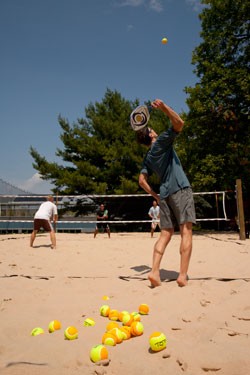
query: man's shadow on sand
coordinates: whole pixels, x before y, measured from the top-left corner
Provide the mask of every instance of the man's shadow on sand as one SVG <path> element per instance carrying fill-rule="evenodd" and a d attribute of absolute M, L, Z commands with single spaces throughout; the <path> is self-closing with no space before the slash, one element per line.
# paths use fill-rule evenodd
<path fill-rule="evenodd" d="M 145 265 L 140 265 L 142 266 L 135 266 L 130 268 L 138 273 L 138 276 L 120 276 L 121 279 L 128 281 L 133 279 L 137 279 L 143 281 L 147 280 L 147 276 L 146 275 L 150 272 L 151 268 Z M 178 272 L 171 270 L 160 269 L 160 277 L 162 282 L 167 282 L 176 281 L 178 277 Z"/>
<path fill-rule="evenodd" d="M 35 249 L 42 248 L 51 248 L 51 245 L 47 244 L 43 245 L 34 245 L 31 247 Z"/>
<path fill-rule="evenodd" d="M 131 275 L 125 276 L 119 276 L 119 278 L 125 281 L 135 280 L 142 281 L 148 280 L 147 276 L 145 275 L 148 274 L 151 270 L 151 268 L 145 265 L 140 265 L 142 266 L 135 266 L 130 268 L 138 273 L 138 276 Z M 237 280 L 243 280 L 248 282 L 250 281 L 250 277 L 238 277 L 234 278 L 230 277 L 221 277 L 209 276 L 205 276 L 203 277 L 195 277 L 189 278 L 188 276 L 188 280 L 197 280 L 195 281 L 204 280 L 215 280 L 225 282 L 229 282 Z M 171 270 L 160 269 L 160 277 L 162 282 L 172 282 L 177 280 L 179 274 L 175 271 Z"/>

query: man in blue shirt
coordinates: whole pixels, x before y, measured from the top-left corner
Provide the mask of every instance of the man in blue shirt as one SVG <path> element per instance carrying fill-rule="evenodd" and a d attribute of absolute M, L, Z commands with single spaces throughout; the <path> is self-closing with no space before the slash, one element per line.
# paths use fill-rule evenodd
<path fill-rule="evenodd" d="M 147 127 L 142 130 L 137 132 L 137 138 L 138 142 L 150 147 L 144 159 L 142 168 L 139 177 L 139 184 L 147 193 L 152 195 L 158 201 L 160 208 L 160 216 L 161 234 L 154 247 L 153 256 L 152 269 L 148 276 L 150 282 L 152 287 L 156 287 L 161 285 L 160 272 L 160 264 L 166 248 L 174 232 L 175 222 L 179 225 L 181 237 L 180 252 L 181 259 L 180 264 L 180 270 L 177 282 L 180 287 L 187 285 L 187 275 L 192 249 L 192 224 L 196 222 L 192 189 L 188 180 L 184 172 L 179 159 L 173 147 L 174 141 L 184 126 L 184 122 L 177 113 L 161 100 L 157 99 L 151 103 L 153 108 L 158 109 L 165 113 L 171 121 L 172 127 L 159 135 L 152 129 Z M 148 177 L 152 172 L 156 173 L 160 180 L 160 197 L 151 187 L 148 182 Z"/>

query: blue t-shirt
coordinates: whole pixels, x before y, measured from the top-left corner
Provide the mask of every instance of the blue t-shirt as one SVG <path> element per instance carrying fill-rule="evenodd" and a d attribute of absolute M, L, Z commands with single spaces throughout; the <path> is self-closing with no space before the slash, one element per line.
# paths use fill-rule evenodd
<path fill-rule="evenodd" d="M 178 133 L 175 132 L 172 127 L 166 131 L 160 134 L 152 145 L 150 149 L 147 153 L 144 159 L 142 167 L 141 172 L 142 173 L 149 175 L 153 172 L 157 174 L 160 179 L 160 199 L 164 199 L 170 195 L 171 195 L 183 188 L 190 187 L 190 184 L 183 170 L 182 166 L 178 157 L 173 147 L 173 143 Z"/>

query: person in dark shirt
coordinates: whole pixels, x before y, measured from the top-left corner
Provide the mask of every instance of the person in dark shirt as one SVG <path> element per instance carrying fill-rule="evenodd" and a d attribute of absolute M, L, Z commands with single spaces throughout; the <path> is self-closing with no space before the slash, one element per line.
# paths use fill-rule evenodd
<path fill-rule="evenodd" d="M 175 223 L 179 225 L 181 237 L 180 252 L 181 259 L 180 264 L 180 270 L 177 282 L 180 287 L 187 285 L 187 275 L 192 249 L 192 225 L 196 222 L 193 196 L 192 189 L 173 146 L 174 141 L 184 126 L 184 122 L 177 113 L 160 99 L 157 99 L 151 103 L 152 108 L 160 110 L 167 115 L 170 120 L 172 125 L 170 128 L 159 135 L 152 129 L 147 127 L 137 132 L 137 141 L 142 144 L 148 147 L 148 151 L 144 159 L 141 171 L 139 177 L 139 185 L 149 194 L 153 196 L 160 206 L 160 221 L 161 231 L 160 236 L 154 247 L 153 256 L 152 269 L 148 276 L 150 282 L 152 287 L 156 287 L 161 285 L 160 272 L 160 265 L 166 248 L 174 232 Z M 151 187 L 148 182 L 148 176 L 152 173 L 156 173 L 160 180 L 160 197 Z"/>
<path fill-rule="evenodd" d="M 108 220 L 108 210 L 104 208 L 106 207 L 102 203 L 97 211 L 97 221 L 103 221 Z M 101 222 L 100 223 L 96 223 L 96 227 L 94 233 L 94 239 L 101 228 L 102 229 L 108 233 L 108 237 L 110 238 L 110 228 L 108 224 L 109 223 Z"/>

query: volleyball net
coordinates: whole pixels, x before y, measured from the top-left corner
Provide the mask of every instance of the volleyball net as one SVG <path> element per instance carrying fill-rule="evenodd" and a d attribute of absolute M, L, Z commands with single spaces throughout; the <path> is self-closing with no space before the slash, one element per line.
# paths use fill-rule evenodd
<path fill-rule="evenodd" d="M 104 204 L 109 213 L 108 220 L 102 221 L 98 221 L 98 223 L 108 223 L 113 231 L 149 231 L 151 220 L 148 213 L 154 199 L 153 197 L 147 194 L 113 195 L 92 195 L 54 195 L 54 202 L 57 206 L 59 219 L 57 223 L 57 231 L 82 231 L 89 232 L 93 231 L 97 223 L 96 214 L 100 204 Z M 198 227 L 210 229 L 228 229 L 229 223 L 234 223 L 237 216 L 236 191 L 217 191 L 215 192 L 193 192 L 194 197 Z M 19 231 L 32 229 L 34 215 L 39 207 L 46 199 L 46 195 L 0 195 L 0 231 L 17 230 Z"/>

